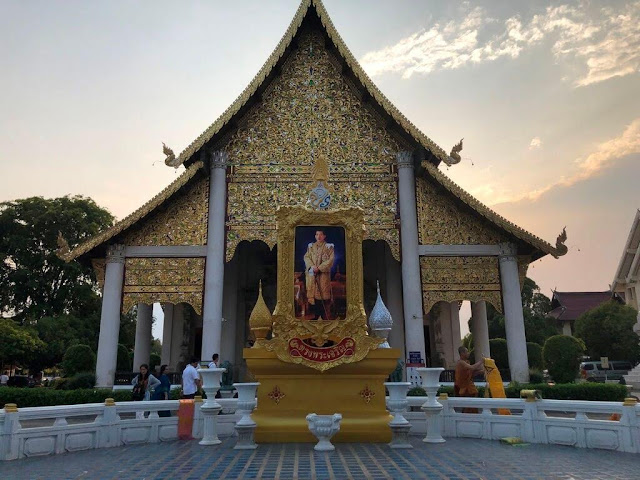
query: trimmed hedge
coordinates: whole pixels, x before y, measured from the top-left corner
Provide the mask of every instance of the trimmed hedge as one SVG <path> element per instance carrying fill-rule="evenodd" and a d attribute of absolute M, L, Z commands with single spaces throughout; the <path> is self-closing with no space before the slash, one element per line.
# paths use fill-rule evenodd
<path fill-rule="evenodd" d="M 62 368 L 65 372 L 65 376 L 72 376 L 79 373 L 88 372 L 95 370 L 96 359 L 96 355 L 88 345 L 76 344 L 67 349 L 63 357 L 62 364 Z"/>
<path fill-rule="evenodd" d="M 584 351 L 584 344 L 579 340 L 574 337 L 565 335 L 556 335 L 547 339 L 543 348 L 543 355 L 544 363 L 551 377 L 555 382 L 564 384 L 574 382 L 578 375 L 581 358 Z"/>
<path fill-rule="evenodd" d="M 507 398 L 519 398 L 521 389 L 534 389 L 540 391 L 542 399 L 571 400 L 602 401 L 607 401 L 622 402 L 628 395 L 627 389 L 624 385 L 614 384 L 586 383 L 575 384 L 562 384 L 550 385 L 545 383 L 537 384 L 512 384 L 504 388 Z M 437 394 L 446 393 L 450 396 L 453 396 L 453 387 L 441 387 Z M 484 396 L 484 387 L 478 386 L 479 398 Z M 416 397 L 421 395 L 414 394 Z"/>
<path fill-rule="evenodd" d="M 528 361 L 530 369 L 537 370 L 543 370 L 543 365 L 542 346 L 536 343 L 532 342 L 526 342 L 527 350 Z"/>

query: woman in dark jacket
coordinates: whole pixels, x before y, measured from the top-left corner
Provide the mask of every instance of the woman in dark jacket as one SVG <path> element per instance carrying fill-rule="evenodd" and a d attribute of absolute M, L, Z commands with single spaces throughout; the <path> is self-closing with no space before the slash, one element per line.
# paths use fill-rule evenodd
<path fill-rule="evenodd" d="M 162 365 L 160 369 L 160 374 L 158 379 L 160 384 L 155 390 L 151 397 L 151 400 L 169 400 L 170 391 L 171 383 L 169 377 L 165 373 L 166 368 L 167 370 L 167 365 Z M 170 417 L 170 411 L 159 411 L 158 414 L 161 417 Z"/>

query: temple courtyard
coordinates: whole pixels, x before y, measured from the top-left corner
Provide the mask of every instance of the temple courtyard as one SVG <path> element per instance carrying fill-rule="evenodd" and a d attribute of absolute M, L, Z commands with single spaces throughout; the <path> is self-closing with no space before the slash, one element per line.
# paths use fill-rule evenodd
<path fill-rule="evenodd" d="M 383 444 L 337 444 L 335 453 L 314 452 L 312 444 L 269 444 L 252 451 L 233 450 L 235 439 L 227 437 L 219 447 L 204 447 L 193 441 L 187 441 L 113 448 L 27 459 L 2 463 L 2 479 L 116 479 L 125 478 L 148 479 L 318 479 L 480 479 L 638 479 L 638 457 L 632 454 L 536 444 L 517 446 L 502 445 L 498 442 L 467 439 L 450 439 L 443 445 L 424 445 L 419 437 L 412 437 L 413 450 L 392 450 Z"/>

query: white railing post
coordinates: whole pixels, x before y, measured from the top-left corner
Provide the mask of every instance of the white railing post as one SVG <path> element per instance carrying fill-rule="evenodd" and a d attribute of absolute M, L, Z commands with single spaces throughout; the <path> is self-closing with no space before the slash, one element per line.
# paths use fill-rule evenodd
<path fill-rule="evenodd" d="M 9 403 L 4 406 L 4 420 L 0 434 L 0 460 L 13 460 L 19 458 L 19 443 L 17 433 L 20 428 L 18 408 L 16 404 Z"/>
<path fill-rule="evenodd" d="M 96 418 L 96 422 L 103 426 L 99 429 L 98 440 L 98 448 L 103 448 L 119 446 L 121 443 L 118 428 L 119 417 L 116 410 L 116 405 L 113 398 L 106 398 L 104 404 L 102 414 Z"/>
<path fill-rule="evenodd" d="M 201 407 L 203 403 L 202 396 L 195 396 L 194 401 L 194 419 L 192 429 L 192 435 L 194 439 L 202 438 L 203 434 L 203 416 L 201 411 Z"/>
<path fill-rule="evenodd" d="M 536 398 L 533 394 L 526 397 L 523 412 L 522 438 L 524 442 L 533 443 L 540 443 L 536 436 L 536 425 L 537 411 Z"/>
<path fill-rule="evenodd" d="M 620 419 L 620 425 L 623 429 L 622 447 L 625 452 L 636 453 L 640 453 L 640 431 L 638 419 L 637 405 L 638 405 L 636 398 L 625 398 L 623 405 L 623 412 Z"/>
<path fill-rule="evenodd" d="M 443 406 L 442 417 L 442 425 L 441 429 L 443 437 L 455 437 L 455 424 L 451 414 L 451 409 L 449 403 L 449 398 L 447 393 L 441 393 L 438 398 L 439 403 Z"/>

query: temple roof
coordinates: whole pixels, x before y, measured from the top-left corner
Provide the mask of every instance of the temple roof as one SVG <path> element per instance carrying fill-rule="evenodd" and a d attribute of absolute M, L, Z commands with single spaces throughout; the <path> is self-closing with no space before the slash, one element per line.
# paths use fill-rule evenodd
<path fill-rule="evenodd" d="M 624 247 L 623 252 L 612 283 L 612 290 L 624 292 L 625 286 L 629 283 L 638 282 L 638 277 L 640 274 L 640 210 L 637 210 L 629 235 Z"/>
<path fill-rule="evenodd" d="M 183 151 L 168 164 L 175 167 L 184 164 L 187 169 L 179 178 L 148 202 L 112 227 L 78 246 L 64 257 L 67 261 L 85 255 L 131 227 L 170 199 L 174 194 L 187 185 L 203 165 L 200 153 L 225 141 L 229 133 L 234 131 L 242 118 L 256 102 L 260 101 L 265 90 L 278 73 L 289 54 L 296 45 L 296 37 L 304 25 L 311 25 L 323 30 L 329 41 L 326 46 L 339 58 L 343 74 L 362 92 L 362 98 L 387 119 L 386 125 L 414 146 L 416 153 L 416 166 L 421 166 L 417 174 L 436 181 L 467 207 L 527 246 L 524 253 L 534 260 L 548 254 L 557 257 L 566 253 L 566 247 L 558 243 L 554 246 L 510 222 L 480 202 L 456 184 L 437 168 L 439 163 L 449 159 L 449 155 L 416 127 L 385 97 L 369 78 L 340 37 L 320 0 L 303 0 L 286 32 L 269 58 L 251 82 L 227 110 Z"/>
<path fill-rule="evenodd" d="M 621 300 L 618 296 L 610 291 L 592 292 L 562 292 L 554 291 L 551 306 L 554 308 L 548 314 L 550 317 L 565 321 L 574 321 L 581 315 L 587 311 L 597 307 L 611 300 Z"/>
<path fill-rule="evenodd" d="M 223 136 L 227 128 L 234 128 L 235 121 L 244 114 L 250 105 L 259 99 L 261 92 L 278 72 L 279 64 L 285 60 L 288 52 L 294 46 L 294 40 L 305 20 L 314 23 L 318 20 L 332 43 L 335 51 L 344 63 L 353 78 L 366 93 L 405 133 L 426 150 L 431 161 L 437 165 L 441 161 L 448 160 L 449 155 L 416 127 L 382 94 L 361 67 L 336 30 L 321 0 L 302 0 L 300 5 L 289 27 L 271 55 L 250 83 L 227 110 L 181 153 L 170 165 L 176 167 L 184 163 L 188 163 L 197 152 L 208 143 L 215 143 L 216 136 Z"/>

